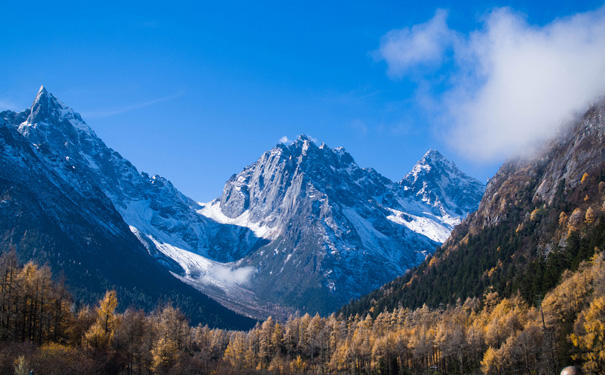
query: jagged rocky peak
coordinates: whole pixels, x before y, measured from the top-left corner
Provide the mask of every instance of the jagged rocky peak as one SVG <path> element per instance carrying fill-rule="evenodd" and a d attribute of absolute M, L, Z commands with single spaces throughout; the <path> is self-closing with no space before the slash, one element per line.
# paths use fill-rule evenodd
<path fill-rule="evenodd" d="M 44 86 L 41 86 L 32 104 L 30 114 L 27 121 L 32 124 L 42 122 L 51 122 L 56 119 L 62 114 L 64 107 L 55 96 L 49 93 Z"/>
<path fill-rule="evenodd" d="M 302 134 L 289 145 L 281 143 L 279 144 L 273 149 L 268 152 L 271 155 L 279 154 L 282 159 L 297 159 L 294 161 L 298 164 L 304 160 L 310 158 L 317 157 L 320 149 L 314 141 L 309 137 L 303 134 Z"/>
<path fill-rule="evenodd" d="M 297 138 L 293 143 L 293 145 L 296 145 L 315 144 L 312 138 L 309 136 L 305 134 L 300 134 Z"/>
<path fill-rule="evenodd" d="M 301 307 L 301 294 L 311 295 L 319 311 L 329 312 L 338 304 L 378 286 L 415 265 L 447 238 L 452 228 L 470 208 L 477 205 L 483 191 L 482 184 L 458 171 L 455 165 L 435 150 L 429 151 L 410 174 L 410 183 L 403 184 L 407 190 L 370 168 L 361 168 L 343 148 L 331 148 L 303 135 L 290 144 L 279 144 L 241 172 L 232 176 L 225 186 L 220 201 L 220 213 L 228 218 L 225 222 L 242 223 L 262 234 L 269 244 L 248 255 L 245 261 L 258 269 L 249 287 L 263 299 L 297 308 Z M 471 184 L 474 180 L 477 186 L 455 190 L 455 184 L 462 181 Z M 218 208 L 217 200 L 207 206 L 204 212 L 211 213 Z"/>
<path fill-rule="evenodd" d="M 34 123 L 59 121 L 65 119 L 74 119 L 78 121 L 83 122 L 82 118 L 76 113 L 64 104 L 43 86 L 42 85 L 31 107 L 31 112 L 27 122 Z"/>
<path fill-rule="evenodd" d="M 355 163 L 353 158 L 342 148 L 332 149 L 322 143 L 319 147 L 310 137 L 302 134 L 290 146 L 282 143 L 276 145 L 273 149 L 263 153 L 259 159 L 238 174 L 234 174 L 225 184 L 220 201 L 221 210 L 227 217 L 236 218 L 252 207 L 253 211 L 250 219 L 259 218 L 281 205 L 289 190 L 291 195 L 295 192 L 303 194 L 308 190 L 303 187 L 309 183 L 321 187 L 337 186 L 335 176 L 344 171 L 350 172 L 360 169 Z"/>
<path fill-rule="evenodd" d="M 460 171 L 454 163 L 446 158 L 437 150 L 431 149 L 420 159 L 400 183 L 408 196 L 415 195 L 428 205 L 432 207 L 435 213 L 446 214 L 454 216 L 464 216 L 476 210 L 485 189 L 484 184 Z"/>
<path fill-rule="evenodd" d="M 41 86 L 30 108 L 12 117 L 16 120 L 25 118 L 24 122 L 14 123 L 20 133 L 26 136 L 33 144 L 41 144 L 47 142 L 58 142 L 68 140 L 75 144 L 79 144 L 83 139 L 96 138 L 96 136 L 90 127 L 82 120 L 81 116 L 63 103 L 43 86 Z"/>
<path fill-rule="evenodd" d="M 419 179 L 430 174 L 437 174 L 443 171 L 459 171 L 455 164 L 443 156 L 438 150 L 430 149 L 414 166 L 412 169 L 404 179 L 409 182 L 414 183 Z"/>
<path fill-rule="evenodd" d="M 296 140 L 293 144 L 289 146 L 289 150 L 294 157 L 299 157 L 298 162 L 303 172 L 310 172 L 316 176 L 320 176 L 329 171 L 324 168 L 338 170 L 351 167 L 353 169 L 358 169 L 354 159 L 343 147 L 338 147 L 333 149 L 324 143 L 322 143 L 318 146 L 312 138 L 302 134 Z"/>
<path fill-rule="evenodd" d="M 420 161 L 422 163 L 429 165 L 446 165 L 451 167 L 455 167 L 455 164 L 451 161 L 443 156 L 438 150 L 434 149 L 429 149 L 431 150 L 427 151 Z"/>
<path fill-rule="evenodd" d="M 289 146 L 283 143 L 278 144 L 275 148 L 265 153 L 268 155 L 279 155 L 282 157 L 301 158 L 296 162 L 300 163 L 311 158 L 311 160 L 318 161 L 323 159 L 326 162 L 346 165 L 354 163 L 354 159 L 343 147 L 339 147 L 332 149 L 323 142 L 318 146 L 315 140 L 311 137 L 301 133 Z"/>

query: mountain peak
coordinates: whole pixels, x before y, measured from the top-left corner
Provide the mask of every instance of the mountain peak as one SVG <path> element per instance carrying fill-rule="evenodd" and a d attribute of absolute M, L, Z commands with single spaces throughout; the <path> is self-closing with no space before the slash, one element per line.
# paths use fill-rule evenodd
<path fill-rule="evenodd" d="M 302 143 L 309 142 L 314 143 L 313 139 L 309 136 L 305 134 L 300 134 L 297 138 L 293 143 L 295 144 L 298 143 Z"/>
<path fill-rule="evenodd" d="M 424 155 L 414 166 L 406 178 L 407 180 L 410 176 L 414 176 L 415 181 L 419 175 L 423 175 L 429 173 L 439 173 L 444 170 L 451 171 L 456 174 L 462 173 L 455 164 L 444 156 L 436 149 L 431 149 L 424 154 Z"/>
<path fill-rule="evenodd" d="M 18 129 L 20 133 L 29 135 L 33 137 L 31 140 L 35 143 L 39 143 L 43 140 L 47 140 L 50 133 L 56 133 L 53 137 L 58 142 L 64 142 L 65 139 L 69 139 L 75 142 L 79 139 L 78 133 L 91 137 L 94 133 L 82 119 L 80 115 L 64 104 L 43 86 L 41 86 L 30 108 L 27 119 L 22 123 L 18 124 Z M 37 126 L 40 124 L 44 124 L 44 126 Z"/>
<path fill-rule="evenodd" d="M 438 151 L 431 148 L 413 167 L 400 183 L 408 193 L 418 195 L 425 202 L 432 206 L 443 214 L 447 213 L 457 216 L 463 216 L 476 209 L 485 188 L 483 184 L 459 170 L 455 163 L 446 158 Z"/>
<path fill-rule="evenodd" d="M 310 152 L 314 154 L 319 148 L 313 139 L 305 134 L 300 134 L 297 138 L 288 148 L 293 155 L 300 156 L 307 156 Z"/>
<path fill-rule="evenodd" d="M 62 103 L 52 94 L 48 92 L 44 86 L 41 86 L 31 107 L 31 123 L 42 122 L 47 122 L 51 118 L 57 117 L 57 115 L 62 114 L 67 107 Z"/>
<path fill-rule="evenodd" d="M 435 149 L 430 149 L 424 154 L 423 159 L 427 158 L 444 159 L 446 158 L 437 150 Z"/>
<path fill-rule="evenodd" d="M 464 185 L 463 189 L 456 189 L 457 183 L 464 180 L 449 168 L 443 167 L 445 159 L 434 149 L 425 154 L 426 170 L 418 174 L 421 179 L 412 184 L 396 184 L 372 169 L 359 167 L 343 147 L 332 148 L 302 134 L 291 145 L 279 144 L 278 148 L 265 153 L 254 163 L 228 181 L 219 200 L 207 205 L 203 212 L 223 223 L 242 223 L 267 242 L 267 246 L 234 260 L 257 266 L 258 272 L 252 277 L 249 288 L 258 297 L 294 308 L 300 308 L 303 303 L 300 297 L 303 293 L 314 293 L 312 306 L 325 313 L 339 301 L 348 300 L 405 271 L 420 260 L 438 244 L 446 239 L 452 227 L 479 202 L 483 188 Z M 311 292 L 318 284 L 319 279 L 326 294 Z"/>
<path fill-rule="evenodd" d="M 429 152 L 428 150 L 417 164 L 431 165 L 435 165 L 440 163 L 453 164 L 450 160 L 443 156 L 438 150 L 434 149 L 430 149 Z"/>

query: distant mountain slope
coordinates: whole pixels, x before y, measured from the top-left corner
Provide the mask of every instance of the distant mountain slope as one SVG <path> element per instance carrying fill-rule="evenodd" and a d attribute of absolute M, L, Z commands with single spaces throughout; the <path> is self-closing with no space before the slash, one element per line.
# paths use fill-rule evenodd
<path fill-rule="evenodd" d="M 221 327 L 242 328 L 251 327 L 253 321 L 233 313 L 192 288 L 181 283 L 155 262 L 131 231 L 111 201 L 77 162 L 86 156 L 79 154 L 81 148 L 91 147 L 90 134 L 74 112 L 60 112 L 44 103 L 46 93 L 41 90 L 32 108 L 19 114 L 4 111 L 0 124 L 0 247 L 4 252 L 14 246 L 21 261 L 33 259 L 42 264 L 48 262 L 57 275 L 63 273 L 70 289 L 77 299 L 91 303 L 101 297 L 106 289 L 117 289 L 122 308 L 132 305 L 151 309 L 160 301 L 174 301 L 195 321 Z M 58 154 L 56 144 L 64 145 L 65 155 Z M 27 129 L 27 124 L 34 124 L 32 129 Z M 14 123 L 9 124 L 4 117 Z"/>
<path fill-rule="evenodd" d="M 605 247 L 605 223 L 602 216 L 605 206 L 605 105 L 600 102 L 531 158 L 511 160 L 503 165 L 495 176 L 490 180 L 478 210 L 456 227 L 447 242 L 428 260 L 409 273 L 343 308 L 341 312 L 351 314 L 370 310 L 377 312 L 398 306 L 417 307 L 425 303 L 434 307 L 468 297 L 479 296 L 489 290 L 508 296 L 518 292 L 530 303 L 540 300 L 546 292 L 556 285 L 565 269 L 575 269 L 581 261 L 589 258 L 596 250 Z"/>
<path fill-rule="evenodd" d="M 156 175 L 151 177 L 145 173 L 141 173 L 128 161 L 118 153 L 107 146 L 81 118 L 78 114 L 61 102 L 45 89 L 41 88 L 31 108 L 18 114 L 13 114 L 12 123 L 18 130 L 39 152 L 40 158 L 66 181 L 76 188 L 83 190 L 98 188 L 107 196 L 124 219 L 131 226 L 135 226 L 146 242 L 151 242 L 151 238 L 162 243 L 170 243 L 182 249 L 193 252 L 218 261 L 228 261 L 236 254 L 242 254 L 242 248 L 249 250 L 256 239 L 250 231 L 241 227 L 220 225 L 196 213 L 198 204 L 178 191 L 168 180 Z M 78 173 L 65 173 L 72 170 Z"/>

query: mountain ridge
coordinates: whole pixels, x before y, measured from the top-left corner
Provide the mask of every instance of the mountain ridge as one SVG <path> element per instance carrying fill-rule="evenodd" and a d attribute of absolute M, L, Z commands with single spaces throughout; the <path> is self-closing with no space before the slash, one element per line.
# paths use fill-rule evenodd
<path fill-rule="evenodd" d="M 418 179 L 409 185 L 391 181 L 370 168 L 360 168 L 344 149 L 315 144 L 310 137 L 302 135 L 290 145 L 279 144 L 227 181 L 220 198 L 205 204 L 198 203 L 180 193 L 168 180 L 141 172 L 102 141 L 78 114 L 42 87 L 30 108 L 20 112 L 3 112 L 2 116 L 25 138 L 48 169 L 83 195 L 94 196 L 105 206 L 115 209 L 149 254 L 179 279 L 229 307 L 251 316 L 262 317 L 280 311 L 285 314 L 299 308 L 305 311 L 328 313 L 349 299 L 393 278 L 419 262 L 446 238 L 452 228 L 473 207 L 461 205 L 455 213 L 452 191 L 447 189 L 453 176 L 466 181 L 471 197 L 482 194 L 483 185 L 459 171 L 455 165 L 440 158 L 441 164 L 422 159 L 437 172 L 428 186 Z M 446 178 L 436 178 L 445 172 Z"/>

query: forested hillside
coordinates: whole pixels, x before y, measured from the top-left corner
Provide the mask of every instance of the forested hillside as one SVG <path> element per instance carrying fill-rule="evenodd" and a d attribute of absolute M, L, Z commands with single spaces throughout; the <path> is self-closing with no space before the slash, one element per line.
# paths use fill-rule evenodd
<path fill-rule="evenodd" d="M 488 293 L 481 298 L 471 298 L 443 308 L 431 309 L 426 306 L 413 310 L 401 307 L 373 315 L 333 316 L 326 318 L 305 316 L 291 319 L 283 325 L 269 320 L 248 333 L 234 333 L 223 356 L 223 360 L 229 362 L 238 373 L 262 373 L 262 368 L 278 374 L 300 373 L 367 374 L 515 374 L 522 373 L 558 374 L 563 367 L 573 363 L 582 365 L 592 373 L 601 373 L 605 368 L 603 353 L 605 342 L 605 260 L 602 252 L 582 264 L 575 273 L 567 272 L 559 286 L 548 293 L 538 306 L 526 303 L 522 297 L 503 298 L 496 292 Z"/>

